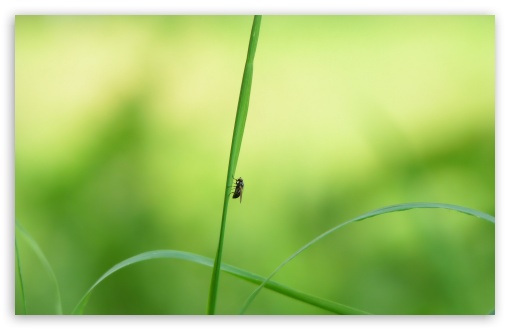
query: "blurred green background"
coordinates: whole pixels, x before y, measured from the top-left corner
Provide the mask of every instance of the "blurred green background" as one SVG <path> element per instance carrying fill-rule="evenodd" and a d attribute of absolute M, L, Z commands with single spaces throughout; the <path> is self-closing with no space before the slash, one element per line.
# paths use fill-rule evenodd
<path fill-rule="evenodd" d="M 174 249 L 215 257 L 232 132 L 252 20 L 252 16 L 17 16 L 15 22 L 15 217 L 38 242 L 55 271 L 62 291 L 64 313 L 70 313 L 87 289 L 110 267 L 135 254 L 158 249 Z M 261 25 L 248 118 L 236 174 L 245 180 L 244 198 L 230 203 L 223 262 L 266 276 L 304 244 L 335 225 L 376 208 L 406 202 L 441 202 L 472 208 L 495 215 L 495 16 L 264 16 Z M 274 279 L 294 288 L 376 314 L 486 314 L 495 307 L 495 263 L 494 224 L 446 210 L 414 210 L 377 217 L 345 227 L 314 246 L 283 268 Z M 212 269 L 183 261 L 159 260 L 141 263 L 117 273 L 96 288 L 85 311 L 91 314 L 205 314 Z M 18 241 L 29 314 L 55 314 L 53 285 L 41 264 L 24 240 Z M 246 312 L 255 314 L 321 314 L 328 313 L 264 289 Z M 216 312 L 235 315 L 255 286 L 222 273 Z M 16 288 L 16 314 L 21 312 L 18 284 Z"/>

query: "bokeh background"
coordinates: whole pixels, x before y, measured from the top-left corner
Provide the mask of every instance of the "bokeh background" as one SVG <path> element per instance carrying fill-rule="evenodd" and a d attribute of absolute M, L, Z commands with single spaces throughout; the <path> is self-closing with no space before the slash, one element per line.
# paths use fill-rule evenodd
<path fill-rule="evenodd" d="M 36 239 L 55 271 L 62 293 L 64 312 L 69 314 L 89 287 L 111 266 L 136 254 L 156 249 L 174 249 L 215 257 L 232 131 L 252 21 L 252 16 L 17 16 L 15 22 L 15 174 L 16 220 Z M 236 175 L 244 178 L 246 185 L 242 205 L 236 200 L 230 203 L 223 262 L 266 276 L 297 249 L 329 228 L 376 208 L 406 202 L 437 202 L 461 205 L 495 215 L 495 29 L 493 16 L 264 16 L 261 25 L 248 118 Z M 305 252 L 282 269 L 274 279 L 294 288 L 376 314 L 486 314 L 494 308 L 495 292 L 494 224 L 446 210 L 414 210 L 377 217 L 345 227 Z M 184 261 L 158 260 L 141 263 L 120 271 L 101 284 L 93 294 L 85 311 L 90 314 L 205 314 L 212 269 Z M 55 314 L 53 285 L 39 260 L 23 239 L 18 241 L 29 314 Z M 264 289 L 246 312 L 255 314 L 324 314 L 328 313 Z M 255 286 L 222 273 L 217 313 L 236 314 Z M 16 282 L 16 313 L 21 313 L 19 286 Z"/>

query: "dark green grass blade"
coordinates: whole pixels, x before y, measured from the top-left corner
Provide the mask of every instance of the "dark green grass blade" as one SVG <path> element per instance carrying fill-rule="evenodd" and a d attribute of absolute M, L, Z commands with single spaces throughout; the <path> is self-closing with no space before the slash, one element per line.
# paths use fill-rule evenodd
<path fill-rule="evenodd" d="M 233 134 L 228 168 L 222 217 L 217 252 L 211 278 L 211 282 L 207 310 L 207 314 L 214 314 L 216 305 L 219 282 L 220 270 L 221 261 L 228 206 L 230 200 L 229 195 L 239 156 L 249 104 L 253 72 L 253 65 L 260 27 L 261 21 L 261 16 L 255 16 L 253 21 L 247 57 L 244 70 Z"/>
<path fill-rule="evenodd" d="M 61 295 L 57 279 L 55 274 L 49 262 L 39 246 L 36 242 L 21 225 L 20 223 L 16 221 L 16 230 L 24 237 L 38 257 L 46 270 L 50 276 L 54 284 L 56 292 L 56 299 L 55 306 L 57 314 L 62 314 L 62 306 Z"/>
<path fill-rule="evenodd" d="M 143 261 L 159 259 L 175 259 L 188 261 L 211 267 L 213 266 L 213 259 L 188 252 L 172 250 L 157 250 L 140 254 L 125 260 L 119 263 L 110 269 L 95 282 L 82 298 L 73 311 L 73 314 L 83 314 L 84 309 L 93 291 L 101 282 L 114 273 L 126 267 Z M 369 314 L 363 311 L 331 301 L 310 295 L 288 287 L 273 281 L 269 281 L 265 286 L 269 289 L 295 299 L 337 314 Z M 252 283 L 259 284 L 264 280 L 264 277 L 230 265 L 222 264 L 221 270 L 242 279 Z"/>
<path fill-rule="evenodd" d="M 27 310 L 26 303 L 24 287 L 23 283 L 21 266 L 16 237 L 15 239 L 15 253 L 16 263 L 17 269 L 16 267 L 17 276 L 20 287 L 21 303 L 23 307 L 22 314 L 27 314 Z"/>
<path fill-rule="evenodd" d="M 280 269 L 297 256 L 312 245 L 337 230 L 345 226 L 354 222 L 363 220 L 380 215 L 388 213 L 420 208 L 437 208 L 451 210 L 477 217 L 495 224 L 494 217 L 485 213 L 475 210 L 460 206 L 438 203 L 405 203 L 381 208 L 364 214 L 340 224 L 318 236 L 303 246 L 282 263 L 266 278 L 264 282 L 257 287 L 248 298 L 241 310 L 240 314 L 244 313 L 250 304 L 261 290 Z"/>

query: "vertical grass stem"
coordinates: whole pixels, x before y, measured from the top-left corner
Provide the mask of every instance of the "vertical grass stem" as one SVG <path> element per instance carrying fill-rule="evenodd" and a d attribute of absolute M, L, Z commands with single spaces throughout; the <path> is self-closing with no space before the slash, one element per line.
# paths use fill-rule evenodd
<path fill-rule="evenodd" d="M 248 51 L 245 65 L 240 93 L 237 110 L 228 166 L 226 185 L 219 240 L 216 256 L 214 262 L 209 295 L 209 300 L 206 313 L 210 315 L 215 314 L 219 282 L 220 270 L 225 231 L 230 189 L 237 164 L 248 110 L 253 73 L 253 65 L 258 38 L 261 20 L 261 16 L 255 15 L 253 21 Z"/>

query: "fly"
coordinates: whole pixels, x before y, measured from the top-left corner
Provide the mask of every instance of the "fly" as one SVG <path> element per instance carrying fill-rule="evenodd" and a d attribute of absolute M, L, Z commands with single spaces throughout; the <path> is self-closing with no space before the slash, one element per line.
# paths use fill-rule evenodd
<path fill-rule="evenodd" d="M 242 197 L 244 186 L 244 182 L 242 178 L 240 177 L 237 179 L 234 178 L 235 182 L 235 189 L 233 193 L 233 199 L 240 198 L 240 202 L 242 202 Z"/>

